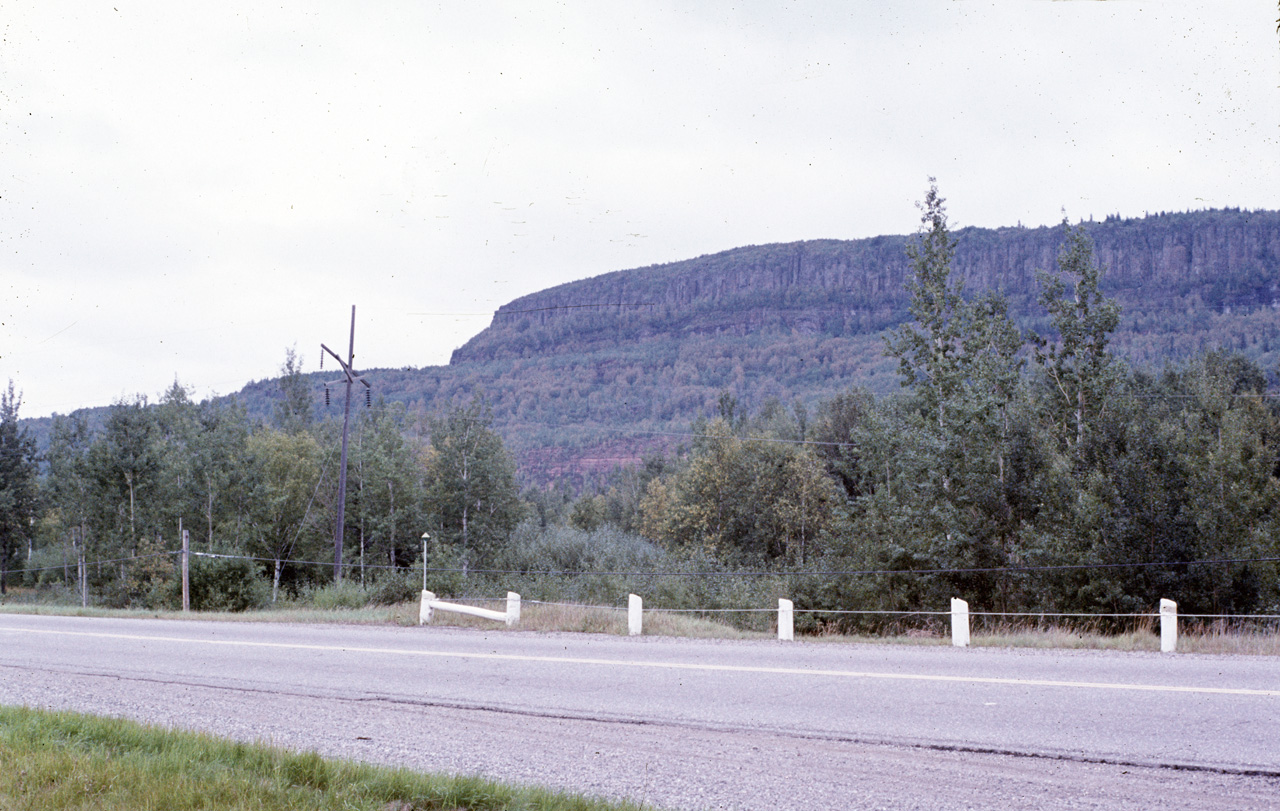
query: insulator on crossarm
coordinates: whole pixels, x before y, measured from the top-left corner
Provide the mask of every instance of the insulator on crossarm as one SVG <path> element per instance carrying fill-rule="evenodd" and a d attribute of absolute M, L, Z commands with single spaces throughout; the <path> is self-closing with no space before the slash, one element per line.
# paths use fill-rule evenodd
<path fill-rule="evenodd" d="M 322 351 L 320 357 L 320 364 L 319 368 L 323 371 L 324 357 L 324 352 L 322 347 Z"/>
<path fill-rule="evenodd" d="M 366 397 L 366 407 L 371 409 L 371 390 L 367 387 L 365 391 Z"/>
<path fill-rule="evenodd" d="M 326 409 L 330 404 L 330 392 L 329 388 L 325 385 L 324 392 L 324 397 Z"/>

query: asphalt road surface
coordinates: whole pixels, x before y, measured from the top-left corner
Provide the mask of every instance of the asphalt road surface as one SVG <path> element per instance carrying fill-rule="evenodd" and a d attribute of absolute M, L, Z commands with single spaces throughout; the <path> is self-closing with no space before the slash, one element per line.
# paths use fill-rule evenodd
<path fill-rule="evenodd" d="M 0 615 L 0 702 L 92 712 L 422 770 L 474 774 L 681 809 L 1084 809 L 1280 809 L 1280 662 L 1276 658 L 702 640 L 422 628 L 219 623 Z"/>

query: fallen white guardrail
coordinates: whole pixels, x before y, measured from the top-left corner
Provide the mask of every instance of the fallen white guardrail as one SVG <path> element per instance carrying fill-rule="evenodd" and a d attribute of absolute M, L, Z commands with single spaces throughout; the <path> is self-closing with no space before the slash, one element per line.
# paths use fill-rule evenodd
<path fill-rule="evenodd" d="M 420 625 L 430 623 L 434 611 L 443 611 L 479 617 L 505 623 L 508 627 L 518 624 L 520 617 L 520 594 L 508 591 L 506 601 L 506 610 L 501 612 L 474 606 L 465 605 L 439 600 L 433 592 L 424 590 L 422 594 L 419 621 Z"/>

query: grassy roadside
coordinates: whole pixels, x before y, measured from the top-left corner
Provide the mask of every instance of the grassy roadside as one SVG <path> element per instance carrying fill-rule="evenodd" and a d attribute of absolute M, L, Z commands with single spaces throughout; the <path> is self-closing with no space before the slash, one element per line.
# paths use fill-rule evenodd
<path fill-rule="evenodd" d="M 111 811 L 213 809 L 229 811 L 283 811 L 293 809 L 372 811 L 485 811 L 503 809 L 535 811 L 638 811 L 642 807 L 628 802 L 609 802 L 534 788 L 517 787 L 477 778 L 433 775 L 321 758 L 317 755 L 229 741 L 202 734 L 154 728 L 127 721 L 70 713 L 0 706 L 0 808 L 39 811 Z"/>
<path fill-rule="evenodd" d="M 416 626 L 419 618 L 417 602 L 377 607 L 320 609 L 296 606 L 240 612 L 183 612 L 70 607 L 45 604 L 0 604 L 0 614 L 10 613 L 247 622 L 284 622 Z M 1154 622 L 1127 632 L 1108 634 L 1065 626 L 1025 627 L 1005 623 L 986 628 L 975 628 L 970 640 L 973 647 L 1091 650 L 1159 651 L 1159 639 Z M 515 629 L 475 617 L 437 612 L 433 626 L 473 628 L 504 632 L 515 631 L 627 634 L 625 609 L 526 602 L 522 605 L 521 622 Z M 1280 629 L 1235 628 L 1220 626 L 1184 627 L 1179 635 L 1178 651 L 1184 653 L 1280 656 Z M 773 631 L 746 631 L 711 618 L 680 612 L 647 611 L 644 618 L 644 634 L 656 636 L 727 639 L 773 639 Z M 942 632 L 921 630 L 887 635 L 851 635 L 831 634 L 797 637 L 806 642 L 875 644 L 948 645 L 950 639 Z"/>

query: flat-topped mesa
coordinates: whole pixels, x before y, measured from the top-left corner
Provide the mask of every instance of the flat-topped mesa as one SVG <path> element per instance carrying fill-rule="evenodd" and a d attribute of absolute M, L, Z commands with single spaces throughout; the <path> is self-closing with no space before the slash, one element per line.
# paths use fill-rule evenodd
<path fill-rule="evenodd" d="M 904 285 L 910 270 L 906 236 L 882 236 L 851 241 L 822 240 L 743 247 L 678 262 L 604 274 L 527 295 L 499 308 L 490 326 L 453 353 L 451 364 L 589 350 L 653 339 L 712 334 L 782 333 L 841 336 L 872 334 L 906 320 L 909 295 Z M 1095 244 L 1095 257 L 1105 270 L 1103 289 L 1120 303 L 1127 317 L 1176 309 L 1218 312 L 1241 308 L 1280 307 L 1280 211 L 1213 210 L 1084 223 Z M 1061 227 L 958 229 L 955 268 L 969 294 L 998 289 L 1008 296 L 1013 316 L 1026 324 L 1038 319 L 1036 270 L 1054 271 L 1063 233 Z"/>

